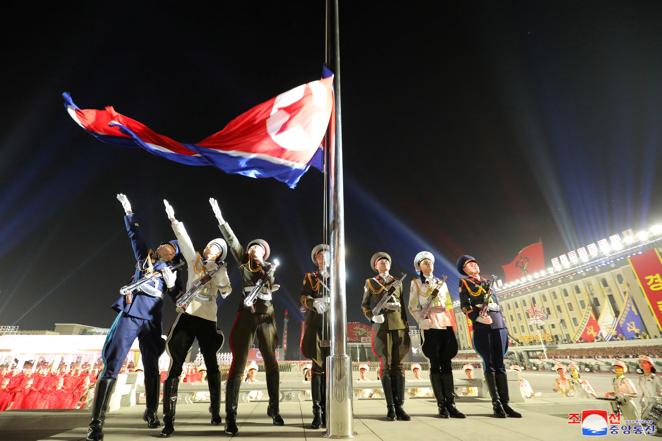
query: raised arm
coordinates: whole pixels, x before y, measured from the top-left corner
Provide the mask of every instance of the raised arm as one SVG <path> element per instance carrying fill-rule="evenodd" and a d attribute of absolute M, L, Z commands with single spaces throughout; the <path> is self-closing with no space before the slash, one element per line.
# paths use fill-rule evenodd
<path fill-rule="evenodd" d="M 126 195 L 120 193 L 116 195 L 118 200 L 121 203 L 125 213 L 124 221 L 126 230 L 131 243 L 132 248 L 135 259 L 138 261 L 144 260 L 147 256 L 148 249 L 140 231 L 140 223 L 135 219 L 131 205 Z"/>
<path fill-rule="evenodd" d="M 169 220 L 171 221 L 171 225 L 174 233 L 177 238 L 181 252 L 190 267 L 196 263 L 196 254 L 191 240 L 185 228 L 184 224 L 178 221 L 175 217 L 174 208 L 170 205 L 168 201 L 163 199 L 165 210 Z"/>
<path fill-rule="evenodd" d="M 215 216 L 218 222 L 218 226 L 224 238 L 227 243 L 232 254 L 238 264 L 241 265 L 245 252 L 244 248 L 241 244 L 228 223 L 224 219 L 217 201 L 215 198 L 210 198 L 209 201 Z"/>

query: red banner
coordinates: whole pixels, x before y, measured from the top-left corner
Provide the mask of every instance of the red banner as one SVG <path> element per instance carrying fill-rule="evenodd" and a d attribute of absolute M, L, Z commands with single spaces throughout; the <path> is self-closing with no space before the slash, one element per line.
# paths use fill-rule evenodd
<path fill-rule="evenodd" d="M 600 327 L 592 312 L 591 312 L 589 316 L 585 326 L 580 336 L 579 342 L 594 342 L 596 337 L 600 332 Z"/>
<path fill-rule="evenodd" d="M 370 342 L 371 335 L 372 331 L 372 327 L 367 324 L 356 322 L 349 322 L 347 325 L 347 342 Z"/>
<path fill-rule="evenodd" d="M 502 266 L 504 273 L 506 283 L 513 281 L 545 269 L 544 251 L 542 242 L 537 242 L 522 249 L 510 263 Z"/>
<path fill-rule="evenodd" d="M 658 323 L 658 327 L 662 330 L 662 259 L 657 249 L 653 248 L 641 254 L 633 256 L 629 258 L 630 265 L 637 276 L 640 286 L 646 297 L 650 307 Z"/>

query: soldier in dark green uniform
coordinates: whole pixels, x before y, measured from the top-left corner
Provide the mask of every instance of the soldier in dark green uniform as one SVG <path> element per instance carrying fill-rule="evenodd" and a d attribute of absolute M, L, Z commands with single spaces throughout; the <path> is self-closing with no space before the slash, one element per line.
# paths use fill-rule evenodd
<path fill-rule="evenodd" d="M 229 371 L 226 388 L 226 420 L 225 433 L 235 436 L 238 432 L 236 420 L 239 390 L 250 347 L 257 334 L 258 346 L 264 361 L 269 399 L 268 414 L 273 420 L 273 424 L 281 426 L 285 424 L 279 412 L 279 370 L 275 354 L 278 338 L 271 295 L 279 286 L 274 284 L 274 265 L 267 260 L 271 251 L 267 242 L 261 239 L 252 240 L 244 249 L 229 225 L 223 218 L 217 202 L 214 198 L 210 198 L 210 203 L 219 224 L 219 228 L 239 266 L 242 279 L 243 295 L 235 321 L 230 334 L 230 345 L 233 358 Z M 247 307 L 242 300 L 254 289 L 260 278 L 266 281 L 252 307 Z"/>
<path fill-rule="evenodd" d="M 403 296 L 402 283 L 389 274 L 392 259 L 388 253 L 378 252 L 372 256 L 370 261 L 372 269 L 380 274 L 366 280 L 362 302 L 362 309 L 364 314 L 373 324 L 373 348 L 380 361 L 380 376 L 387 405 L 387 419 L 391 421 L 396 420 L 410 421 L 410 417 L 402 407 L 404 403 L 405 376 L 403 366 L 403 361 L 411 348 L 411 344 Z M 392 298 L 385 304 L 385 308 L 377 314 L 373 315 L 373 308 L 388 292 L 392 292 Z"/>
<path fill-rule="evenodd" d="M 325 370 L 326 358 L 329 354 L 329 323 L 325 314 L 329 306 L 329 297 L 326 291 L 328 284 L 328 258 L 329 246 L 325 244 L 319 244 L 311 250 L 311 259 L 319 269 L 315 272 L 305 273 L 299 301 L 306 310 L 305 329 L 301 344 L 302 354 L 312 361 L 311 392 L 313 404 L 313 420 L 310 427 L 317 429 L 325 425 L 325 387 L 326 383 Z"/>

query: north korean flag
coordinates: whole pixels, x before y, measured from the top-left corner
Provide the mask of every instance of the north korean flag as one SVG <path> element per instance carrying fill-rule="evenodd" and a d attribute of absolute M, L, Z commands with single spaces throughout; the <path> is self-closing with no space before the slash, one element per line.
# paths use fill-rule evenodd
<path fill-rule="evenodd" d="M 256 178 L 274 178 L 294 188 L 301 177 L 311 165 L 321 169 L 321 144 L 332 114 L 333 104 L 332 75 L 328 77 L 299 86 L 258 105 L 236 117 L 221 130 L 196 143 L 182 143 L 152 130 L 144 124 L 119 113 L 112 107 L 107 107 L 103 110 L 81 109 L 75 105 L 69 93 L 63 93 L 66 108 L 72 119 L 91 135 L 104 142 L 137 146 L 155 155 L 190 166 L 214 166 L 225 172 Z"/>

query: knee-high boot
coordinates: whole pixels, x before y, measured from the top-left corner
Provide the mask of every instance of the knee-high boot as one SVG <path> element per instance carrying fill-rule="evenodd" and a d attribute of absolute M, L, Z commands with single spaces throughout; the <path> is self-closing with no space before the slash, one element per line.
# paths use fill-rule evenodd
<path fill-rule="evenodd" d="M 493 408 L 493 416 L 499 418 L 505 418 L 506 416 L 505 412 L 500 401 L 496 386 L 496 381 L 495 376 L 493 372 L 484 372 L 485 379 L 492 402 Z"/>
<path fill-rule="evenodd" d="M 445 396 L 445 405 L 448 411 L 449 415 L 453 418 L 466 418 L 466 416 L 456 408 L 455 404 L 454 383 L 452 373 L 449 372 L 441 374 L 441 379 Z"/>
<path fill-rule="evenodd" d="M 312 400 L 313 420 L 310 426 L 314 429 L 319 429 L 322 424 L 322 407 L 321 403 L 322 399 L 322 376 L 317 373 L 313 373 L 311 380 L 311 392 Z"/>
<path fill-rule="evenodd" d="M 321 399 L 320 403 L 322 412 L 321 414 L 322 420 L 322 427 L 326 427 L 326 401 L 327 397 L 326 392 L 326 371 L 325 373 L 321 375 Z"/>
<path fill-rule="evenodd" d="M 226 385 L 226 405 L 225 403 L 226 414 L 225 433 L 229 435 L 236 435 L 238 432 L 238 427 L 236 423 L 238 403 L 239 390 L 241 379 L 237 377 L 235 378 L 228 378 Z"/>
<path fill-rule="evenodd" d="M 211 425 L 219 425 L 223 422 L 220 413 L 220 407 L 221 401 L 220 397 L 221 391 L 221 377 L 220 372 L 216 371 L 217 372 L 208 372 L 207 377 L 208 386 L 210 394 L 210 405 L 209 409 L 211 414 Z"/>
<path fill-rule="evenodd" d="M 105 416 L 108 409 L 109 402 L 116 379 L 104 379 L 98 381 L 96 388 L 94 402 L 92 408 L 92 419 L 89 425 L 86 441 L 98 441 L 103 440 L 104 436 L 103 431 L 103 427 L 105 420 Z"/>
<path fill-rule="evenodd" d="M 405 387 L 405 379 L 404 374 L 397 374 L 392 375 L 393 392 L 394 406 L 395 411 L 397 420 L 404 421 L 410 421 L 411 417 L 407 414 L 403 408 L 404 403 Z"/>
<path fill-rule="evenodd" d="M 266 377 L 268 394 L 269 394 L 269 403 L 267 412 L 268 416 L 272 417 L 273 425 L 284 426 L 284 421 L 280 414 L 279 407 L 280 396 L 279 393 L 279 371 L 267 373 Z"/>
<path fill-rule="evenodd" d="M 156 428 L 160 426 L 160 422 L 158 416 L 158 407 L 160 391 L 160 377 L 157 375 L 151 375 L 149 376 L 145 376 L 144 380 L 146 400 L 146 409 L 143 416 L 144 421 L 146 421 L 149 428 Z"/>
<path fill-rule="evenodd" d="M 507 379 L 507 374 L 504 372 L 496 372 L 495 375 L 496 386 L 499 394 L 501 404 L 506 415 L 513 418 L 520 418 L 523 416 L 521 414 L 513 409 L 509 405 L 509 395 Z"/>
<path fill-rule="evenodd" d="M 430 372 L 430 379 L 435 397 L 437 402 L 438 409 L 438 413 L 439 417 L 444 418 L 449 418 L 449 415 L 445 400 L 446 396 L 444 392 L 442 378 L 442 374 L 439 372 Z"/>
<path fill-rule="evenodd" d="M 382 376 L 381 380 L 385 399 L 387 406 L 387 414 L 386 418 L 390 421 L 395 421 L 396 417 L 395 409 L 394 404 L 394 393 L 391 379 L 390 375 L 387 374 Z"/>
<path fill-rule="evenodd" d="M 164 427 L 161 433 L 161 437 L 169 437 L 174 431 L 174 423 L 176 411 L 176 407 L 178 390 L 179 378 L 167 378 L 164 384 L 163 409 L 164 415 Z"/>

